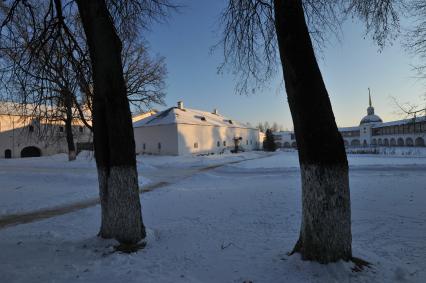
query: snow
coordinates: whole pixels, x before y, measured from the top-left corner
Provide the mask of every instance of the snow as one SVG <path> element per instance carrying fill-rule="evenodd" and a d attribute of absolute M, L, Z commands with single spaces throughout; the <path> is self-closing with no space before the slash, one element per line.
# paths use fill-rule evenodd
<path fill-rule="evenodd" d="M 341 132 L 350 131 L 354 131 L 358 130 L 359 132 L 359 126 L 353 126 L 351 127 L 340 127 L 337 129 Z"/>
<path fill-rule="evenodd" d="M 214 126 L 230 127 L 247 128 L 251 128 L 244 124 L 223 116 L 219 114 L 216 114 L 205 111 L 187 108 L 181 109 L 174 107 L 170 108 L 151 116 L 133 123 L 133 127 L 152 126 L 160 125 L 177 124 L 189 124 L 193 125 Z"/>
<path fill-rule="evenodd" d="M 426 121 L 426 117 L 424 116 L 420 117 L 413 118 L 407 119 L 405 119 L 393 121 L 381 123 L 377 125 L 374 125 L 373 128 L 378 128 L 388 126 L 402 125 L 411 123 L 416 122 L 416 123 Z"/>
<path fill-rule="evenodd" d="M 0 216 L 56 207 L 71 203 L 98 198 L 99 193 L 96 167 L 93 155 L 89 152 L 83 152 L 78 155 L 77 160 L 69 163 L 67 154 L 59 154 L 51 156 L 36 158 L 14 159 L 0 159 Z M 153 182 L 168 181 L 193 173 L 193 168 L 212 166 L 226 162 L 240 161 L 245 159 L 258 157 L 260 153 L 252 152 L 244 154 L 230 154 L 203 156 L 189 156 L 177 158 L 170 156 L 154 156 L 148 155 L 138 156 L 139 186 L 144 186 Z"/>
<path fill-rule="evenodd" d="M 170 185 L 142 194 L 143 217 L 148 230 L 148 246 L 133 255 L 114 252 L 115 242 L 96 238 L 100 220 L 100 207 L 96 206 L 40 221 L 0 229 L 0 272 L 3 282 L 245 282 L 381 282 L 426 282 L 426 208 L 423 203 L 426 196 L 426 157 L 393 157 L 381 155 L 349 155 L 351 189 L 353 246 L 354 255 L 372 263 L 372 267 L 360 272 L 353 272 L 351 263 L 340 262 L 326 265 L 302 261 L 298 255 L 287 256 L 297 239 L 301 220 L 300 177 L 296 151 L 271 153 L 255 152 L 232 155 L 170 157 L 162 156 L 138 156 L 139 177 L 144 176 L 152 182 L 169 178 Z M 74 162 L 66 162 L 66 156 L 56 156 L 49 158 L 0 160 L 0 208 L 7 206 L 6 196 L 16 207 L 23 201 L 22 209 L 29 211 L 52 204 L 50 198 L 65 203 L 75 201 L 73 194 L 80 194 L 85 190 L 97 192 L 95 167 L 92 159 L 80 158 Z M 16 185 L 24 186 L 21 192 L 8 189 Z M 219 167 L 209 170 L 200 169 L 215 165 Z"/>

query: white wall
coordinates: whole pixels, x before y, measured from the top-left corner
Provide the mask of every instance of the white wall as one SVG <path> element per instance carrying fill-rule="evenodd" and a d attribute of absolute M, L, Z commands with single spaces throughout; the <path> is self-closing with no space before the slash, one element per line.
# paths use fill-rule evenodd
<path fill-rule="evenodd" d="M 232 149 L 234 146 L 234 137 L 243 137 L 239 145 L 246 150 L 252 150 L 258 148 L 259 134 L 257 129 L 234 128 L 230 127 L 210 126 L 183 124 L 177 124 L 178 135 L 179 155 L 210 153 L 217 153 L 222 151 L 227 148 Z M 223 145 L 225 141 L 227 145 Z"/>
<path fill-rule="evenodd" d="M 169 124 L 171 125 L 166 125 L 146 126 L 134 128 L 134 133 L 136 148 L 136 153 L 139 154 L 147 153 L 151 154 L 174 155 L 178 155 L 178 146 L 177 129 L 176 124 Z M 161 143 L 161 149 L 158 148 L 158 143 Z M 143 148 L 145 143 L 145 149 Z"/>
<path fill-rule="evenodd" d="M 59 128 L 62 125 L 49 125 L 46 132 L 40 135 L 38 132 L 39 130 L 35 125 L 33 134 L 29 132 L 28 123 L 18 116 L 12 115 L 0 115 L 0 158 L 5 158 L 5 150 L 11 150 L 12 154 L 12 158 L 19 158 L 21 155 L 21 150 L 26 147 L 30 146 L 34 146 L 40 149 L 42 156 L 68 152 L 65 131 L 60 133 Z M 84 127 L 83 133 L 80 133 L 78 124 L 73 126 L 74 140 L 75 143 L 82 142 L 90 142 L 92 138 L 89 128 Z M 46 129 L 44 125 L 42 125 L 43 129 Z"/>

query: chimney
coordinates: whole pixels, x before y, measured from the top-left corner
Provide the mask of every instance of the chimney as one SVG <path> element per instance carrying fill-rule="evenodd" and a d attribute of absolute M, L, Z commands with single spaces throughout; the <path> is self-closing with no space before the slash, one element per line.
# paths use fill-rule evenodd
<path fill-rule="evenodd" d="M 183 103 L 183 101 L 178 101 L 177 104 L 178 109 L 183 109 L 184 108 Z"/>
<path fill-rule="evenodd" d="M 213 110 L 213 114 L 218 115 L 218 110 L 216 108 Z"/>

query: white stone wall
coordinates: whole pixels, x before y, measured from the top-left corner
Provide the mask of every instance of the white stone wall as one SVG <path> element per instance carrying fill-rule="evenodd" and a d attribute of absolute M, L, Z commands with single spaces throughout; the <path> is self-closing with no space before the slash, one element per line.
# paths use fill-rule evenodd
<path fill-rule="evenodd" d="M 178 133 L 179 155 L 211 153 L 217 153 L 221 152 L 225 149 L 234 149 L 234 137 L 241 137 L 240 145 L 243 149 L 248 151 L 259 148 L 259 131 L 256 129 L 208 126 L 184 124 L 178 124 Z"/>
<path fill-rule="evenodd" d="M 0 158 L 5 158 L 5 154 L 6 150 L 10 150 L 12 154 L 12 158 L 17 158 L 21 157 L 21 152 L 23 148 L 31 146 L 37 147 L 40 151 L 42 156 L 68 152 L 64 126 L 59 124 L 46 126 L 42 124 L 40 127 L 44 130 L 40 134 L 39 127 L 35 124 L 33 124 L 33 132 L 29 131 L 30 120 L 17 115 L 0 115 Z M 77 124 L 73 126 L 74 138 L 74 143 L 83 142 L 92 142 L 92 136 L 90 130 L 82 125 Z M 83 132 L 80 132 L 79 127 L 83 126 Z M 60 127 L 63 127 L 63 132 L 60 132 Z"/>
<path fill-rule="evenodd" d="M 171 155 L 179 155 L 178 146 L 178 139 L 177 128 L 176 124 L 170 124 L 166 125 L 146 126 L 134 128 L 134 133 L 136 149 L 136 154 L 148 154 Z M 158 147 L 159 142 L 161 144 L 161 148 Z"/>

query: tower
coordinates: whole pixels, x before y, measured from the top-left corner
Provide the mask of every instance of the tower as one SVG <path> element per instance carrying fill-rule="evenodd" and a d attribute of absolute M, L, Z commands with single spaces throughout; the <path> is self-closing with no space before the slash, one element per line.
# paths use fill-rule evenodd
<path fill-rule="evenodd" d="M 374 115 L 374 107 L 372 107 L 372 103 L 371 98 L 370 88 L 368 88 L 369 94 L 369 107 L 367 109 L 367 115 Z"/>

